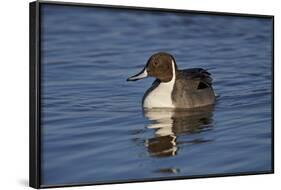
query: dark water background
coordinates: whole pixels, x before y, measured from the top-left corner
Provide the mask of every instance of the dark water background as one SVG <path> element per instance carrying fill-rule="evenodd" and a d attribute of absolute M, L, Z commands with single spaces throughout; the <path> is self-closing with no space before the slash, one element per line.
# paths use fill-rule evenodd
<path fill-rule="evenodd" d="M 42 184 L 47 185 L 77 183 L 86 183 L 109 182 L 113 180 L 147 179 L 151 178 L 244 172 L 269 171 L 271 167 L 271 50 L 272 42 L 271 19 L 242 17 L 134 11 L 112 9 L 43 5 L 42 10 L 42 47 L 41 51 L 42 73 Z M 141 100 L 146 89 L 150 86 L 154 79 L 148 79 L 130 83 L 126 82 L 127 77 L 141 70 L 150 55 L 159 51 L 166 51 L 174 55 L 179 68 L 203 67 L 211 72 L 214 80 L 214 88 L 219 97 L 215 106 L 191 111 L 174 112 L 170 110 L 160 110 L 142 113 Z"/>

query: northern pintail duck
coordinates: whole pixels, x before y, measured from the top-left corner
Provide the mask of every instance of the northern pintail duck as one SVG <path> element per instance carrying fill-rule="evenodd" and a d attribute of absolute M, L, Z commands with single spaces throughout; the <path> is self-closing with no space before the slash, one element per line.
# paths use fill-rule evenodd
<path fill-rule="evenodd" d="M 212 81 L 211 74 L 205 70 L 201 68 L 196 68 L 180 70 L 177 67 L 175 59 L 172 55 L 164 52 L 159 52 L 151 56 L 143 70 L 139 73 L 127 79 L 127 81 L 134 81 L 145 78 L 150 76 L 156 78 L 152 85 L 145 93 L 143 97 L 142 104 L 144 108 L 192 108 L 205 106 L 214 104 L 215 100 L 215 95 L 214 91 L 212 87 Z"/>

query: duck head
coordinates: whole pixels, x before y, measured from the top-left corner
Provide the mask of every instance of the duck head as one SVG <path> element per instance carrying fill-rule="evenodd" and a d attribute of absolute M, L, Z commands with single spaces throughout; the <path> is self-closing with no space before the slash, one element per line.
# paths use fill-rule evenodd
<path fill-rule="evenodd" d="M 158 79 L 162 82 L 168 82 L 172 80 L 174 74 L 176 69 L 177 69 L 175 60 L 173 56 L 167 53 L 163 52 L 159 52 L 159 53 L 154 54 L 150 57 L 142 71 L 135 75 L 128 78 L 127 81 L 134 81 L 148 77 L 154 77 Z"/>

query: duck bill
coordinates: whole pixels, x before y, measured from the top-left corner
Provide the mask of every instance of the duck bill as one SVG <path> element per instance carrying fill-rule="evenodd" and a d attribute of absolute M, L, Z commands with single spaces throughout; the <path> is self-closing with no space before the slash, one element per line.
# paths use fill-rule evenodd
<path fill-rule="evenodd" d="M 134 81 L 148 77 L 148 74 L 146 69 L 144 68 L 141 72 L 135 75 L 128 78 L 127 81 Z"/>

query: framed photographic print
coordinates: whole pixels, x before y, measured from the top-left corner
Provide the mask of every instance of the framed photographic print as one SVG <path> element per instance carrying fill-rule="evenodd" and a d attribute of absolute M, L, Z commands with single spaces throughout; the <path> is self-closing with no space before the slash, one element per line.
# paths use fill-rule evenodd
<path fill-rule="evenodd" d="M 46 1 L 30 2 L 30 186 L 36 188 L 152 181 L 274 173 L 274 167 L 274 46 L 274 17 L 270 15 L 260 15 L 135 7 L 100 5 Z"/>

